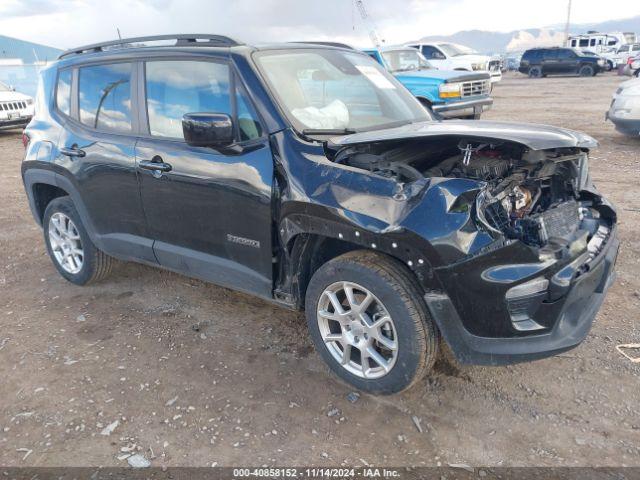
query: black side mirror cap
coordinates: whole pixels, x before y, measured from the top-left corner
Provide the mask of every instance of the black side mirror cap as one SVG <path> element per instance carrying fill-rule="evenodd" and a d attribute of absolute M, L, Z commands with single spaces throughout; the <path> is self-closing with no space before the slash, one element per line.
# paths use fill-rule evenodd
<path fill-rule="evenodd" d="M 234 131 L 232 119 L 229 115 L 222 113 L 189 113 L 184 115 L 182 121 L 183 133 L 186 143 L 192 146 L 207 147 L 223 147 L 231 145 L 234 141 Z"/>

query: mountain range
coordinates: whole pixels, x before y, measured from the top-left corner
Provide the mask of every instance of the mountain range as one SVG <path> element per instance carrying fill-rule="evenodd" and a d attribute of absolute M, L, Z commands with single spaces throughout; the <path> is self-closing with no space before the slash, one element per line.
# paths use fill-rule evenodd
<path fill-rule="evenodd" d="M 447 41 L 468 46 L 484 53 L 500 53 L 524 50 L 528 48 L 539 46 L 557 46 L 562 44 L 564 40 L 564 25 L 554 25 L 547 27 L 512 31 L 508 32 L 498 32 L 479 30 L 470 30 L 462 31 L 446 36 L 429 36 L 423 37 L 418 41 Z M 573 34 L 585 33 L 589 31 L 610 32 L 640 32 L 640 15 L 629 18 L 596 23 L 572 25 L 569 31 Z"/>

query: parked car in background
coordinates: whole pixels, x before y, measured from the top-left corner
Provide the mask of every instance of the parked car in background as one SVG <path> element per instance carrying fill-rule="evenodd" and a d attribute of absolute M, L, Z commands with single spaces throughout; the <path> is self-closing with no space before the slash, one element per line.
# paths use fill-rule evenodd
<path fill-rule="evenodd" d="M 640 136 L 640 78 L 636 78 L 622 83 L 615 93 L 609 110 L 605 117 L 612 122 L 618 131 L 626 135 L 633 136 Z"/>
<path fill-rule="evenodd" d="M 424 105 L 445 118 L 468 118 L 479 119 L 483 111 L 491 107 L 493 100 L 490 96 L 491 80 L 488 72 L 474 72 L 442 70 L 434 68 L 415 48 L 405 47 L 388 47 L 384 48 L 364 50 L 365 52 L 388 70 Z"/>
<path fill-rule="evenodd" d="M 444 341 L 463 363 L 501 365 L 552 356 L 577 346 L 586 338 L 612 280 L 619 244 L 615 209 L 593 186 L 589 172 L 589 152 L 598 142 L 583 133 L 544 125 L 435 119 L 386 69 L 362 52 L 324 45 L 286 44 L 253 47 L 221 35 L 166 35 L 147 38 L 123 39 L 72 49 L 41 71 L 41 104 L 25 132 L 25 155 L 21 171 L 28 202 L 55 270 L 68 281 L 80 286 L 106 278 L 116 258 L 156 266 L 255 295 L 285 308 L 305 311 L 310 336 L 319 354 L 336 374 L 356 388 L 376 394 L 392 394 L 414 385 L 432 368 Z M 261 325 L 245 325 L 247 336 Z M 26 254 L 35 252 L 32 245 L 21 245 Z"/>
<path fill-rule="evenodd" d="M 34 113 L 34 103 L 33 98 L 15 91 L 12 87 L 0 82 L 0 130 L 19 128 L 25 127 L 31 119 Z"/>
<path fill-rule="evenodd" d="M 605 68 L 605 61 L 600 57 L 591 55 L 587 55 L 577 50 L 569 48 L 551 47 L 553 48 L 536 48 L 527 50 L 523 55 L 520 64 L 519 71 L 534 78 L 545 77 L 549 75 L 562 75 L 575 74 L 586 77 L 594 76 Z"/>
<path fill-rule="evenodd" d="M 493 59 L 487 55 L 482 55 L 467 47 L 447 42 L 434 42 L 430 43 L 413 43 L 406 45 L 419 50 L 428 61 L 436 68 L 446 70 L 487 71 L 491 74 L 491 82 L 494 84 L 502 79 L 501 65 L 499 59 Z"/>
<path fill-rule="evenodd" d="M 637 39 L 635 34 L 631 32 L 616 32 L 604 33 L 591 31 L 585 34 L 575 35 L 569 37 L 565 46 L 571 48 L 587 53 L 592 52 L 597 54 L 604 58 L 607 69 L 609 71 L 626 62 L 625 52 L 629 52 L 628 45 L 635 43 Z"/>
<path fill-rule="evenodd" d="M 623 71 L 624 74 L 630 76 L 640 77 L 640 55 L 634 57 L 629 57 Z"/>
<path fill-rule="evenodd" d="M 608 72 L 613 70 L 614 66 L 614 65 L 613 61 L 605 56 L 607 54 L 600 54 L 593 51 L 585 50 L 580 50 L 583 55 L 599 58 L 603 60 L 603 64 L 604 66 L 603 70 Z"/>
<path fill-rule="evenodd" d="M 614 65 L 614 68 L 616 68 L 620 65 L 627 65 L 629 58 L 633 58 L 640 55 L 640 43 L 634 43 L 632 44 L 627 44 L 623 45 L 618 49 L 616 53 L 612 55 L 612 61 Z"/>

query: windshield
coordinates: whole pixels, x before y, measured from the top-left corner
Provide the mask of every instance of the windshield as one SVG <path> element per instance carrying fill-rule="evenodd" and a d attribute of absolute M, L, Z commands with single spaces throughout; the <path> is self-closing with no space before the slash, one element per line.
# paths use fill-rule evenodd
<path fill-rule="evenodd" d="M 299 49 L 256 52 L 253 57 L 285 114 L 297 130 L 308 134 L 323 130 L 335 133 L 379 129 L 432 119 L 426 109 L 391 75 L 378 64 L 365 54 L 329 49 Z"/>
<path fill-rule="evenodd" d="M 11 89 L 7 85 L 2 82 L 0 82 L 0 91 L 11 91 Z"/>
<path fill-rule="evenodd" d="M 393 72 L 399 72 L 413 70 L 423 70 L 432 68 L 428 61 L 415 49 L 405 49 L 401 50 L 395 50 L 382 52 L 382 56 L 390 71 Z"/>
<path fill-rule="evenodd" d="M 437 46 L 449 57 L 452 57 L 471 54 L 477 53 L 471 49 L 463 49 L 453 44 L 441 44 Z"/>

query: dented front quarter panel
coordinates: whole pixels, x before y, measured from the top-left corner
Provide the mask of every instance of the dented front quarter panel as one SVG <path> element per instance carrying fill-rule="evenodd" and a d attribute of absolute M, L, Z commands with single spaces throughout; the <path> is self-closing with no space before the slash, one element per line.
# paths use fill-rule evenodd
<path fill-rule="evenodd" d="M 279 207 L 276 219 L 283 244 L 288 244 L 292 238 L 301 233 L 313 233 L 340 239 L 385 252 L 401 260 L 426 280 L 432 277 L 425 271 L 454 262 L 495 241 L 489 234 L 477 228 L 474 218 L 474 199 L 484 184 L 476 180 L 447 178 L 426 179 L 408 184 L 400 184 L 395 180 L 329 161 L 321 145 L 304 141 L 288 129 L 273 136 L 272 147 L 275 155 L 279 189 Z"/>

